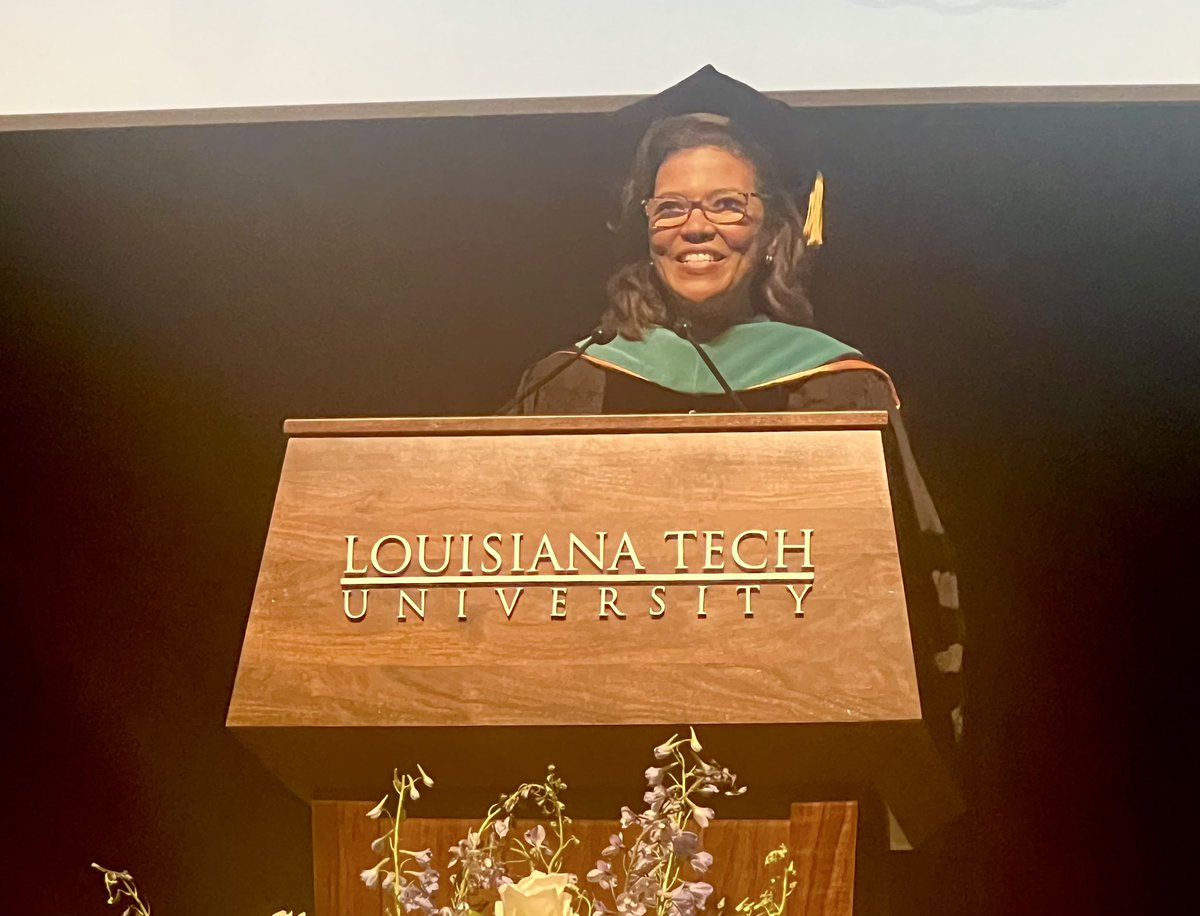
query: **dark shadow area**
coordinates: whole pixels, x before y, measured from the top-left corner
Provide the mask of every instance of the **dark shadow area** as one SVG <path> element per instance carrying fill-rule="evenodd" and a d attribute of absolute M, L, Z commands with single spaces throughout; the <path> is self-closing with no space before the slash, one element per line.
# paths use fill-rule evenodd
<path fill-rule="evenodd" d="M 603 225 L 613 154 L 600 115 L 15 133 L 0 136 L 0 247 L 8 498 L 7 669 L 11 706 L 4 779 L 10 794 L 7 903 L 13 912 L 106 912 L 93 860 L 134 871 L 159 916 L 311 910 L 308 812 L 224 731 L 223 721 L 285 442 L 279 426 L 286 416 L 480 413 L 503 403 L 527 363 L 585 332 L 599 313 L 610 248 Z M 1195 463 L 1200 415 L 1200 106 L 1112 105 L 820 109 L 808 112 L 829 186 L 828 244 L 817 266 L 813 295 L 821 328 L 852 343 L 893 372 L 923 469 L 958 548 L 970 638 L 965 776 L 970 814 L 943 839 L 895 865 L 893 912 L 902 915 L 1166 912 L 1182 869 L 1180 729 L 1191 593 L 1184 590 L 1200 495 Z"/>

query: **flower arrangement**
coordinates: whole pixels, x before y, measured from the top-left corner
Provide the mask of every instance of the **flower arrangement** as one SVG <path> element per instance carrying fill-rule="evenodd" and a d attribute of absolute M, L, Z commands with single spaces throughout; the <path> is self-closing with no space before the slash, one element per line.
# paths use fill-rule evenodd
<path fill-rule="evenodd" d="M 698 830 L 707 826 L 716 815 L 708 804 L 715 796 L 744 794 L 734 773 L 701 756 L 702 747 L 693 728 L 685 738 L 674 735 L 653 750 L 658 765 L 646 769 L 645 809 L 639 813 L 622 807 L 619 825 L 582 884 L 576 875 L 561 872 L 564 853 L 577 842 L 560 796 L 567 787 L 551 765 L 543 782 L 523 784 L 493 805 L 477 827 L 450 849 L 448 900 L 439 906 L 436 900 L 442 883 L 430 849 L 415 851 L 402 847 L 402 828 L 409 802 L 420 799 L 420 787 L 431 788 L 434 782 L 419 765 L 417 776 L 393 773 L 394 802 L 390 793 L 368 812 L 370 819 L 388 818 L 391 826 L 371 846 L 381 860 L 360 874 L 365 885 L 386 890 L 391 913 L 402 916 L 504 916 L 694 916 L 706 908 L 714 887 L 702 879 L 714 860 L 702 847 Z M 788 860 L 786 846 L 768 852 L 764 863 L 780 870 L 758 897 L 744 899 L 732 909 L 740 916 L 781 916 L 794 889 L 795 866 Z M 514 823 L 519 814 L 535 822 L 527 829 L 519 832 Z M 723 898 L 715 909 L 722 914 L 726 903 Z"/>
<path fill-rule="evenodd" d="M 623 806 L 618 826 L 582 884 L 575 874 L 562 871 L 564 854 L 579 841 L 560 795 L 568 788 L 551 765 L 543 782 L 523 784 L 493 804 L 479 825 L 450 849 L 448 900 L 439 906 L 436 901 L 443 884 L 430 849 L 416 851 L 403 848 L 402 829 L 409 805 L 435 783 L 418 764 L 416 775 L 393 774 L 392 791 L 368 812 L 368 818 L 389 820 L 389 828 L 371 844 L 380 860 L 360 874 L 365 885 L 386 891 L 392 916 L 696 916 L 706 909 L 714 887 L 703 879 L 714 858 L 702 848 L 700 832 L 716 815 L 708 803 L 718 795 L 737 796 L 746 791 L 731 771 L 701 756 L 702 747 L 693 728 L 686 737 L 673 736 L 653 749 L 657 764 L 646 769 L 645 809 L 638 813 Z M 783 845 L 766 853 L 764 865 L 779 867 L 759 896 L 744 899 L 732 908 L 736 916 L 782 916 L 795 885 L 795 869 Z M 151 916 L 130 874 L 93 864 L 103 874 L 109 905 L 127 904 L 121 916 Z M 534 822 L 522 832 L 516 827 L 517 816 Z M 722 898 L 716 905 L 717 916 L 724 914 L 727 902 Z M 280 910 L 273 916 L 293 916 L 292 912 Z"/>

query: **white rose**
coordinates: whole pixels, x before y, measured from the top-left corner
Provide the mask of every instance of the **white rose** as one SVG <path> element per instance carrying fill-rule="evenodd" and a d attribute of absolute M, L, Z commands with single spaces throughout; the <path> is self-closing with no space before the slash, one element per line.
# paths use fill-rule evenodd
<path fill-rule="evenodd" d="M 571 879 L 566 874 L 547 874 L 534 870 L 530 875 L 513 884 L 505 884 L 499 890 L 501 899 L 495 903 L 494 916 L 571 916 L 570 895 L 565 891 Z"/>

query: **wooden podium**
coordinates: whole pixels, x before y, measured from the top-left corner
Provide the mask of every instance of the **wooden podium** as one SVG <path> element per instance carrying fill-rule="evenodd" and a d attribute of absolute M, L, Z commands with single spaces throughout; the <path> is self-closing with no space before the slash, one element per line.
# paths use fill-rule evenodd
<path fill-rule="evenodd" d="M 410 771 L 419 761 L 438 783 L 409 810 L 435 844 L 455 818 L 481 818 L 500 792 L 541 776 L 552 762 L 569 785 L 565 799 L 574 818 L 616 820 L 623 803 L 638 809 L 652 746 L 693 724 L 709 752 L 751 786 L 745 797 L 719 800 L 708 846 L 741 847 L 713 833 L 723 821 L 804 836 L 806 814 L 792 803 L 850 796 L 843 787 L 873 785 L 907 838 L 915 844 L 958 812 L 959 799 L 934 749 L 922 715 L 882 444 L 886 413 L 862 413 L 294 420 L 240 661 L 226 723 L 288 787 L 313 804 L 318 916 L 379 911 L 380 893 L 352 886 L 358 871 L 374 864 L 368 845 L 376 825 L 357 817 L 388 788 L 393 766 Z M 827 896 L 800 913 L 850 912 Z"/>

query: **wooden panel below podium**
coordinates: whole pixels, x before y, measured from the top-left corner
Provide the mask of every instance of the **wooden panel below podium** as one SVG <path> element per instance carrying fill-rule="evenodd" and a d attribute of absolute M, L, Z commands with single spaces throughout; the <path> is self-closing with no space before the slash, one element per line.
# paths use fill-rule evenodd
<path fill-rule="evenodd" d="M 703 844 L 715 859 L 707 878 L 715 889 L 710 912 L 721 897 L 727 898 L 729 908 L 745 897 L 760 892 L 770 876 L 762 861 L 768 851 L 786 842 L 797 869 L 798 888 L 790 902 L 788 916 L 852 916 L 858 833 L 858 803 L 854 801 L 794 803 L 790 820 L 717 820 L 704 831 Z M 315 893 L 315 916 L 380 916 L 387 913 L 383 891 L 366 889 L 358 875 L 378 860 L 368 847 L 381 831 L 381 824 L 364 817 L 371 804 L 357 801 L 315 801 L 312 805 Z M 432 848 L 436 865 L 445 875 L 449 848 L 478 824 L 478 819 L 412 818 L 406 821 L 402 832 L 408 849 Z M 566 855 L 565 868 L 581 876 L 591 869 L 614 829 L 614 822 L 603 820 L 575 820 L 573 827 L 582 842 Z"/>

